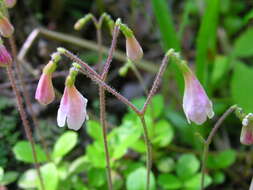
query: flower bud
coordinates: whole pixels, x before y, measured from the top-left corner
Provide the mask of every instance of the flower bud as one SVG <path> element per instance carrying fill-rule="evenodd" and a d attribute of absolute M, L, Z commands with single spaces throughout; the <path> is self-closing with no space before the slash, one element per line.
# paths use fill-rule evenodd
<path fill-rule="evenodd" d="M 9 53 L 6 49 L 4 45 L 2 44 L 0 44 L 0 66 L 8 66 L 10 63 L 11 65 L 12 59 Z"/>
<path fill-rule="evenodd" d="M 242 126 L 240 140 L 241 143 L 245 145 L 252 145 L 253 143 L 253 124 L 249 124 L 249 125 Z"/>
<path fill-rule="evenodd" d="M 93 16 L 93 15 L 89 13 L 89 14 L 86 15 L 82 18 L 81 18 L 75 23 L 74 28 L 76 30 L 81 30 L 87 22 L 91 20 Z"/>
<path fill-rule="evenodd" d="M 16 0 L 4 0 L 4 2 L 7 8 L 13 8 L 15 6 L 16 2 Z"/>
<path fill-rule="evenodd" d="M 51 61 L 44 67 L 43 72 L 41 76 L 36 90 L 35 99 L 39 101 L 42 104 L 46 105 L 50 103 L 54 100 L 55 96 L 54 88 L 52 82 L 52 73 L 55 71 L 56 67 L 56 63 L 55 63 L 52 61 Z"/>
<path fill-rule="evenodd" d="M 3 37 L 7 37 L 7 38 L 11 36 L 12 35 L 14 31 L 14 27 L 12 25 L 9 21 L 7 17 L 1 16 L 0 19 L 0 33 Z"/>
<path fill-rule="evenodd" d="M 132 37 L 126 37 L 126 53 L 128 58 L 133 61 L 137 61 L 141 59 L 143 55 L 143 51 L 142 48 L 139 43 L 134 36 L 130 36 Z"/>

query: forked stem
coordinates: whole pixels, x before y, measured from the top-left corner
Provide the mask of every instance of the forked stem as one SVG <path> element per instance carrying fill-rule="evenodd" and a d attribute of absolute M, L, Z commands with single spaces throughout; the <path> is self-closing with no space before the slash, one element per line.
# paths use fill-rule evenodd
<path fill-rule="evenodd" d="M 219 128 L 224 121 L 230 114 L 236 110 L 237 106 L 235 105 L 234 105 L 227 109 L 227 110 L 219 119 L 215 124 L 210 133 L 206 141 L 204 141 L 204 148 L 202 156 L 202 162 L 201 175 L 202 173 L 201 180 L 201 190 L 204 190 L 205 174 L 206 166 L 207 156 L 208 158 L 209 147 L 212 141 L 212 140 L 216 133 Z"/>

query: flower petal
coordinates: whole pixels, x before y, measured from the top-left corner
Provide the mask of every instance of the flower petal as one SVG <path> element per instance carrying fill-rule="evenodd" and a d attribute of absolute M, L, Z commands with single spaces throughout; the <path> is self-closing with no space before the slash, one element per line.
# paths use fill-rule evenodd
<path fill-rule="evenodd" d="M 74 86 L 69 89 L 69 108 L 68 112 L 67 119 L 68 128 L 75 130 L 79 130 L 81 127 L 86 118 L 86 111 L 87 99 L 83 97 L 81 93 L 80 93 Z"/>
<path fill-rule="evenodd" d="M 59 127 L 63 127 L 65 124 L 66 119 L 68 111 L 69 103 L 68 92 L 67 88 L 65 88 L 63 96 L 61 100 L 59 110 L 58 108 L 57 118 L 57 122 Z"/>
<path fill-rule="evenodd" d="M 52 83 L 51 74 L 42 74 L 39 81 L 36 91 L 35 98 L 37 100 L 42 104 L 46 105 L 50 103 L 54 100 L 55 96 L 53 84 Z"/>

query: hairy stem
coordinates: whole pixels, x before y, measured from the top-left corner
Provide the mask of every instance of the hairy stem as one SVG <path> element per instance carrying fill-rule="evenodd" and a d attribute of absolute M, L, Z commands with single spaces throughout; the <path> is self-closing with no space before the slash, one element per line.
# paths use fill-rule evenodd
<path fill-rule="evenodd" d="M 147 171 L 146 182 L 146 190 L 149 190 L 150 184 L 150 175 L 152 164 L 152 149 L 151 144 L 149 139 L 148 130 L 144 116 L 145 115 L 140 115 L 142 116 L 139 116 L 141 120 L 143 128 L 144 134 L 144 138 L 147 150 L 146 151 L 146 155 L 147 159 L 146 164 Z"/>
<path fill-rule="evenodd" d="M 34 165 L 38 176 L 41 187 L 42 190 L 46 190 L 45 189 L 42 176 L 40 171 L 40 167 L 38 161 L 38 160 L 35 149 L 35 145 L 32 135 L 31 129 L 28 122 L 27 117 L 22 101 L 21 95 L 16 85 L 13 72 L 12 67 L 10 64 L 7 68 L 7 73 L 13 90 L 16 98 L 18 110 L 24 127 L 27 138 L 29 141 L 32 149 L 32 153 L 34 161 Z"/>
<path fill-rule="evenodd" d="M 207 139 L 204 143 L 204 148 L 202 158 L 202 163 L 201 174 L 202 172 L 201 181 L 201 190 L 204 190 L 205 174 L 206 167 L 206 163 L 208 155 L 209 150 L 209 146 L 211 143 L 211 142 L 217 131 L 226 118 L 233 112 L 236 110 L 237 106 L 235 104 L 228 109 L 227 110 L 219 119 L 215 124 L 210 133 Z"/>
<path fill-rule="evenodd" d="M 34 124 L 38 131 L 39 138 L 47 157 L 48 161 L 52 160 L 50 158 L 50 156 L 48 150 L 47 144 L 43 135 L 40 129 L 39 124 L 34 112 L 31 101 L 30 96 L 27 89 L 26 85 L 24 83 L 24 78 L 23 73 L 20 66 L 20 62 L 17 59 L 17 50 L 16 43 L 13 35 L 8 39 L 10 45 L 13 58 L 15 63 L 14 65 L 16 69 L 16 73 L 21 86 L 22 92 L 23 93 L 25 102 L 28 108 L 32 118 Z"/>
<path fill-rule="evenodd" d="M 106 112 L 105 89 L 104 91 L 103 87 L 99 86 L 99 91 L 100 109 L 100 121 L 102 128 L 104 145 L 106 158 L 107 177 L 108 185 L 109 190 L 113 190 L 113 186 L 111 174 L 110 160 L 109 147 L 108 149 L 107 135 L 106 116 Z M 119 29 L 118 26 L 115 26 L 113 34 L 113 37 L 111 47 L 109 51 L 108 57 L 104 67 L 101 75 L 102 81 L 105 81 L 107 77 L 107 73 L 108 73 L 113 56 L 113 52 L 115 51 Z M 100 21 L 101 23 L 101 18 Z"/>

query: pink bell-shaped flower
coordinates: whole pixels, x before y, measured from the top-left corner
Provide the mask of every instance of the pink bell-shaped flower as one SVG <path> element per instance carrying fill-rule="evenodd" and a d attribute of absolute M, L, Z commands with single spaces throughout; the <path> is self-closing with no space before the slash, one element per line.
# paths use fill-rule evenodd
<path fill-rule="evenodd" d="M 17 0 L 4 0 L 4 2 L 7 8 L 11 8 L 15 6 Z"/>
<path fill-rule="evenodd" d="M 250 113 L 244 117 L 242 121 L 242 126 L 243 124 L 241 131 L 240 142 L 245 145 L 252 145 L 253 143 L 253 122 L 252 124 L 253 114 L 251 113 Z"/>
<path fill-rule="evenodd" d="M 182 63 L 184 79 L 185 81 L 185 87 L 183 101 L 183 108 L 186 116 L 189 123 L 192 121 L 197 124 L 200 125 L 204 123 L 208 116 L 208 118 L 212 118 L 214 115 L 213 109 L 212 107 L 212 103 L 209 99 L 205 91 L 199 81 L 185 63 Z"/>
<path fill-rule="evenodd" d="M 45 67 L 39 81 L 36 91 L 35 95 L 35 99 L 39 101 L 40 103 L 45 105 L 49 104 L 54 100 L 55 96 L 54 88 L 52 82 L 52 74 L 54 71 L 56 67 L 55 63 L 52 61 L 50 61 Z"/>
<path fill-rule="evenodd" d="M 143 51 L 142 48 L 139 43 L 133 35 L 130 37 L 126 37 L 126 53 L 128 58 L 132 61 L 137 61 L 141 59 L 143 55 Z"/>
<path fill-rule="evenodd" d="M 12 61 L 12 59 L 9 53 L 6 49 L 4 45 L 2 44 L 0 44 L 0 66 L 8 66 Z"/>
<path fill-rule="evenodd" d="M 87 99 L 82 96 L 80 92 L 76 89 L 75 85 L 71 85 L 66 85 L 63 96 L 61 100 L 59 110 L 58 108 L 57 122 L 59 127 L 63 127 L 67 119 L 67 122 L 68 128 L 75 130 L 79 130 L 81 127 L 87 116 L 86 115 L 86 111 Z"/>
<path fill-rule="evenodd" d="M 13 34 L 14 30 L 14 28 L 10 22 L 7 17 L 3 16 L 1 16 L 0 19 L 0 34 L 4 37 L 8 38 L 9 37 Z"/>
<path fill-rule="evenodd" d="M 242 126 L 242 127 L 240 139 L 240 142 L 245 145 L 252 145 L 253 143 L 253 126 L 252 124 L 248 124 L 250 125 Z"/>

